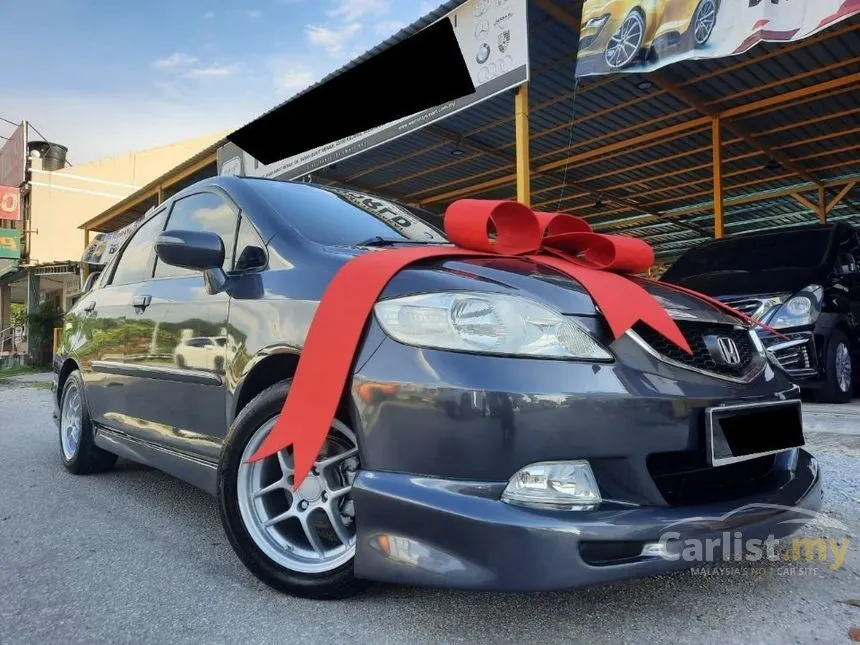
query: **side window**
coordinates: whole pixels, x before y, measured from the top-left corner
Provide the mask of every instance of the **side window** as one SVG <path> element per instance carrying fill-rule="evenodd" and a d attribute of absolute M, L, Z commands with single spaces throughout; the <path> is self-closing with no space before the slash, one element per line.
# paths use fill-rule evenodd
<path fill-rule="evenodd" d="M 123 285 L 136 283 L 151 279 L 152 274 L 152 266 L 154 258 L 154 240 L 162 230 L 164 221 L 164 211 L 161 211 L 145 222 L 134 233 L 118 259 L 110 283 L 114 285 Z"/>
<path fill-rule="evenodd" d="M 221 237 L 224 244 L 225 253 L 224 270 L 231 271 L 237 220 L 237 214 L 234 208 L 226 199 L 215 193 L 199 193 L 179 200 L 174 203 L 167 222 L 166 231 L 175 230 L 204 231 L 215 233 Z M 156 262 L 155 278 L 175 277 L 199 275 L 199 272 Z"/>
<path fill-rule="evenodd" d="M 235 271 L 242 271 L 265 267 L 267 262 L 264 243 L 253 226 L 243 214 L 240 218 L 236 241 L 235 254 L 236 261 L 235 264 Z"/>

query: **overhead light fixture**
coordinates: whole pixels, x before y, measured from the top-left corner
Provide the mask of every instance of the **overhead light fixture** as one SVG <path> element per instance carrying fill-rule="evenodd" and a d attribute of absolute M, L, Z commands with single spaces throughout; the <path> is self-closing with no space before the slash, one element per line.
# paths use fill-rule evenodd
<path fill-rule="evenodd" d="M 774 171 L 778 170 L 782 167 L 781 163 L 777 160 L 773 158 L 769 158 L 765 165 L 766 170 Z"/>
<path fill-rule="evenodd" d="M 463 138 L 459 136 L 451 153 L 452 156 L 459 156 L 463 155 L 465 151 L 462 147 Z"/>
<path fill-rule="evenodd" d="M 642 79 L 636 83 L 636 86 L 639 90 L 644 91 L 648 90 L 654 87 L 654 83 L 651 81 L 646 79 Z"/>

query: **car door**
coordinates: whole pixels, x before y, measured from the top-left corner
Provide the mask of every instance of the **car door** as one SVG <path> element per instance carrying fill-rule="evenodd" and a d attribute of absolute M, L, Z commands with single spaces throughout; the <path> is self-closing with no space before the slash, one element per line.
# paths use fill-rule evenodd
<path fill-rule="evenodd" d="M 226 346 L 227 322 L 230 298 L 226 292 L 208 294 L 202 272 L 167 265 L 156 258 L 153 277 L 139 295 L 147 301 L 146 315 L 153 319 L 152 350 L 145 359 L 146 390 L 149 398 L 145 419 L 146 427 L 141 429 L 139 438 L 157 442 L 166 448 L 208 460 L 217 460 L 227 424 L 224 372 L 226 363 Z M 230 273 L 239 211 L 226 195 L 220 192 L 202 191 L 177 200 L 172 204 L 164 230 L 208 231 L 220 234 L 225 246 L 224 270 Z"/>
<path fill-rule="evenodd" d="M 154 241 L 164 225 L 166 212 L 163 208 L 143 221 L 121 249 L 118 256 L 107 268 L 98 289 L 93 291 L 81 308 L 88 339 L 78 348 L 78 358 L 82 364 L 86 395 L 91 417 L 96 423 L 125 432 L 133 432 L 146 406 L 147 396 L 146 387 L 135 387 L 135 377 L 150 350 L 155 325 L 140 296 L 141 288 L 151 277 L 154 264 Z"/>

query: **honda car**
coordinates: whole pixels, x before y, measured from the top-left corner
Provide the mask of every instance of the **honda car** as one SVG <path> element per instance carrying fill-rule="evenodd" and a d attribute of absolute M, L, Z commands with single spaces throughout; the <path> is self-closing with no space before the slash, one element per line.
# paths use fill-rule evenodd
<path fill-rule="evenodd" d="M 776 330 L 779 335 L 760 329 L 761 339 L 774 359 L 803 389 L 819 402 L 844 403 L 851 399 L 857 377 L 860 357 L 860 231 L 846 223 L 816 224 L 730 237 L 704 244 L 685 253 L 663 274 L 662 279 L 718 298 Z"/>
<path fill-rule="evenodd" d="M 388 283 L 369 317 L 335 418 L 314 467 L 297 489 L 292 447 L 251 461 L 279 417 L 318 304 L 333 276 L 354 257 L 419 244 L 448 244 L 439 215 L 346 188 L 240 177 L 218 177 L 193 184 L 150 212 L 67 316 L 54 363 L 54 396 L 60 459 L 70 472 L 84 476 L 111 468 L 119 456 L 161 469 L 214 494 L 228 540 L 246 568 L 275 589 L 300 596 L 336 599 L 356 593 L 373 581 L 487 590 L 549 590 L 594 584 L 696 565 L 682 555 L 685 540 L 721 539 L 727 527 L 755 539 L 790 535 L 821 502 L 821 478 L 815 458 L 805 450 L 798 389 L 771 359 L 750 325 L 701 299 L 651 282 L 641 282 L 675 320 L 693 350 L 687 353 L 641 322 L 616 339 L 586 289 L 568 276 L 524 258 L 465 257 L 428 259 L 402 270 Z M 190 358 L 188 339 L 212 339 L 204 361 Z"/>

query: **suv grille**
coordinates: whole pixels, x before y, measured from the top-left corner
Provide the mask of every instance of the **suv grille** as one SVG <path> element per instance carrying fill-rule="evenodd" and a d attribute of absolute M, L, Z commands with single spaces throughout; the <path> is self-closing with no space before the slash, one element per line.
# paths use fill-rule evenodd
<path fill-rule="evenodd" d="M 738 329 L 731 325 L 686 321 L 676 321 L 694 353 L 689 355 L 663 336 L 641 322 L 633 326 L 633 331 L 638 335 L 655 351 L 666 358 L 691 368 L 731 377 L 737 377 L 744 374 L 757 353 L 748 329 Z M 733 340 L 739 353 L 740 362 L 732 366 L 715 358 L 704 342 L 707 336 L 725 337 Z"/>

